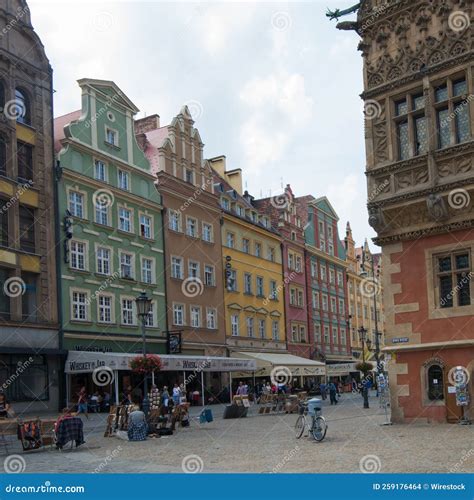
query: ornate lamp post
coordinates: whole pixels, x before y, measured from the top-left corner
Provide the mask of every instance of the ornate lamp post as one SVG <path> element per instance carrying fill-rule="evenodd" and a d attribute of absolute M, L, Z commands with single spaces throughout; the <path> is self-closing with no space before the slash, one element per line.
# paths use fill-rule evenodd
<path fill-rule="evenodd" d="M 141 321 L 142 339 L 143 346 L 142 348 L 143 356 L 146 360 L 146 331 L 145 326 L 146 320 L 150 313 L 151 309 L 152 300 L 147 296 L 145 292 L 141 292 L 141 293 L 136 299 L 137 310 L 137 314 Z M 144 396 L 142 404 L 142 409 L 147 416 L 149 412 L 148 385 L 147 380 L 147 373 L 145 373 L 144 378 Z"/>
<path fill-rule="evenodd" d="M 370 351 L 371 348 L 371 339 L 367 337 L 367 330 L 362 325 L 358 331 L 362 345 L 362 362 L 364 365 L 366 361 L 365 358 L 365 344 Z M 364 379 L 362 383 L 362 392 L 364 403 L 364 408 L 369 408 L 368 390 L 366 373 L 364 373 Z"/>

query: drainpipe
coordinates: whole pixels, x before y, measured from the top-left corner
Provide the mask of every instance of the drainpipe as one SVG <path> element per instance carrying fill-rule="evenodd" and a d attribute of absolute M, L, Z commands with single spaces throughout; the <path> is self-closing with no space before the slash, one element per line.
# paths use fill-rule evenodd
<path fill-rule="evenodd" d="M 169 334 L 168 321 L 168 296 L 167 289 L 166 266 L 166 255 L 165 232 L 165 215 L 166 209 L 163 203 L 163 195 L 159 191 L 156 185 L 157 190 L 160 195 L 162 208 L 161 212 L 162 232 L 162 238 L 163 260 L 164 288 L 165 298 L 165 331 L 167 336 L 166 341 L 166 354 L 169 354 L 169 343 L 168 338 Z"/>
<path fill-rule="evenodd" d="M 55 160 L 54 133 L 54 100 L 53 77 L 53 72 L 51 68 L 50 75 L 51 101 L 51 113 L 53 118 L 50 125 L 51 126 L 52 152 L 53 163 L 52 167 L 53 171 L 53 186 L 54 208 L 54 225 L 56 253 L 56 277 L 57 299 L 56 303 L 58 315 L 58 347 L 59 351 L 63 351 L 63 313 L 61 273 L 61 245 L 59 203 L 59 189 L 58 185 L 61 177 L 60 162 Z M 66 396 L 64 389 L 64 380 L 62 376 L 58 376 L 59 407 L 58 410 L 61 410 L 63 406 L 61 403 Z M 62 358 L 62 353 L 58 357 L 60 368 L 59 372 L 64 374 L 65 362 Z"/>

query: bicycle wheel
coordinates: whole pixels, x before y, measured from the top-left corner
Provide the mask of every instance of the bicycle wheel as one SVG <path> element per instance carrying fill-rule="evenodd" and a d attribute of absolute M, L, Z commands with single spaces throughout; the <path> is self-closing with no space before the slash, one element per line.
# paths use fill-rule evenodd
<path fill-rule="evenodd" d="M 327 424 L 324 418 L 324 417 L 319 416 L 314 418 L 312 427 L 311 432 L 314 439 L 319 442 L 323 440 L 326 434 L 327 430 Z"/>
<path fill-rule="evenodd" d="M 295 435 L 297 439 L 301 438 L 304 432 L 306 425 L 305 415 L 300 415 L 297 420 L 295 426 Z"/>

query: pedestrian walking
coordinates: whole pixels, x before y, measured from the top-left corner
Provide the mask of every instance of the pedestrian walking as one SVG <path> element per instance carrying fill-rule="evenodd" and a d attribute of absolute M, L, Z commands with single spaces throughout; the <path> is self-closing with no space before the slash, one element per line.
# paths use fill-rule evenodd
<path fill-rule="evenodd" d="M 85 386 L 83 386 L 80 390 L 78 394 L 78 400 L 77 404 L 78 414 L 84 413 L 87 419 L 89 418 L 88 413 L 87 392 Z"/>
<path fill-rule="evenodd" d="M 321 383 L 320 386 L 321 396 L 323 400 L 326 400 L 327 398 L 327 387 L 325 383 Z"/>
<path fill-rule="evenodd" d="M 336 404 L 337 404 L 337 388 L 335 383 L 333 382 L 332 381 L 329 385 L 329 389 L 330 403 L 331 405 Z"/>
<path fill-rule="evenodd" d="M 180 403 L 181 394 L 181 390 L 178 384 L 176 383 L 175 383 L 173 388 L 172 393 L 173 400 L 175 405 L 179 405 Z"/>

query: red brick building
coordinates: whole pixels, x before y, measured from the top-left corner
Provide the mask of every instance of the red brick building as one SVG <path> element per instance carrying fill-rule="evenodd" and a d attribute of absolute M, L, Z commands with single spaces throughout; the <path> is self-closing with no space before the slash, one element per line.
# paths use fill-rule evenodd
<path fill-rule="evenodd" d="M 386 322 L 386 355 L 391 358 L 389 365 L 392 417 L 394 421 L 457 422 L 461 415 L 473 419 L 474 371 L 474 291 L 471 278 L 474 267 L 474 219 L 472 209 L 474 190 L 474 142 L 472 134 L 474 124 L 473 3 L 448 0 L 444 2 L 363 0 L 355 23 L 346 23 L 340 27 L 355 27 L 362 38 L 360 46 L 364 60 L 364 94 L 366 121 L 366 144 L 370 223 L 377 232 L 376 243 L 382 247 L 384 299 Z M 456 399 L 456 381 L 466 382 L 471 401 L 465 406 L 458 405 Z M 456 366 L 461 376 L 456 378 Z"/>

